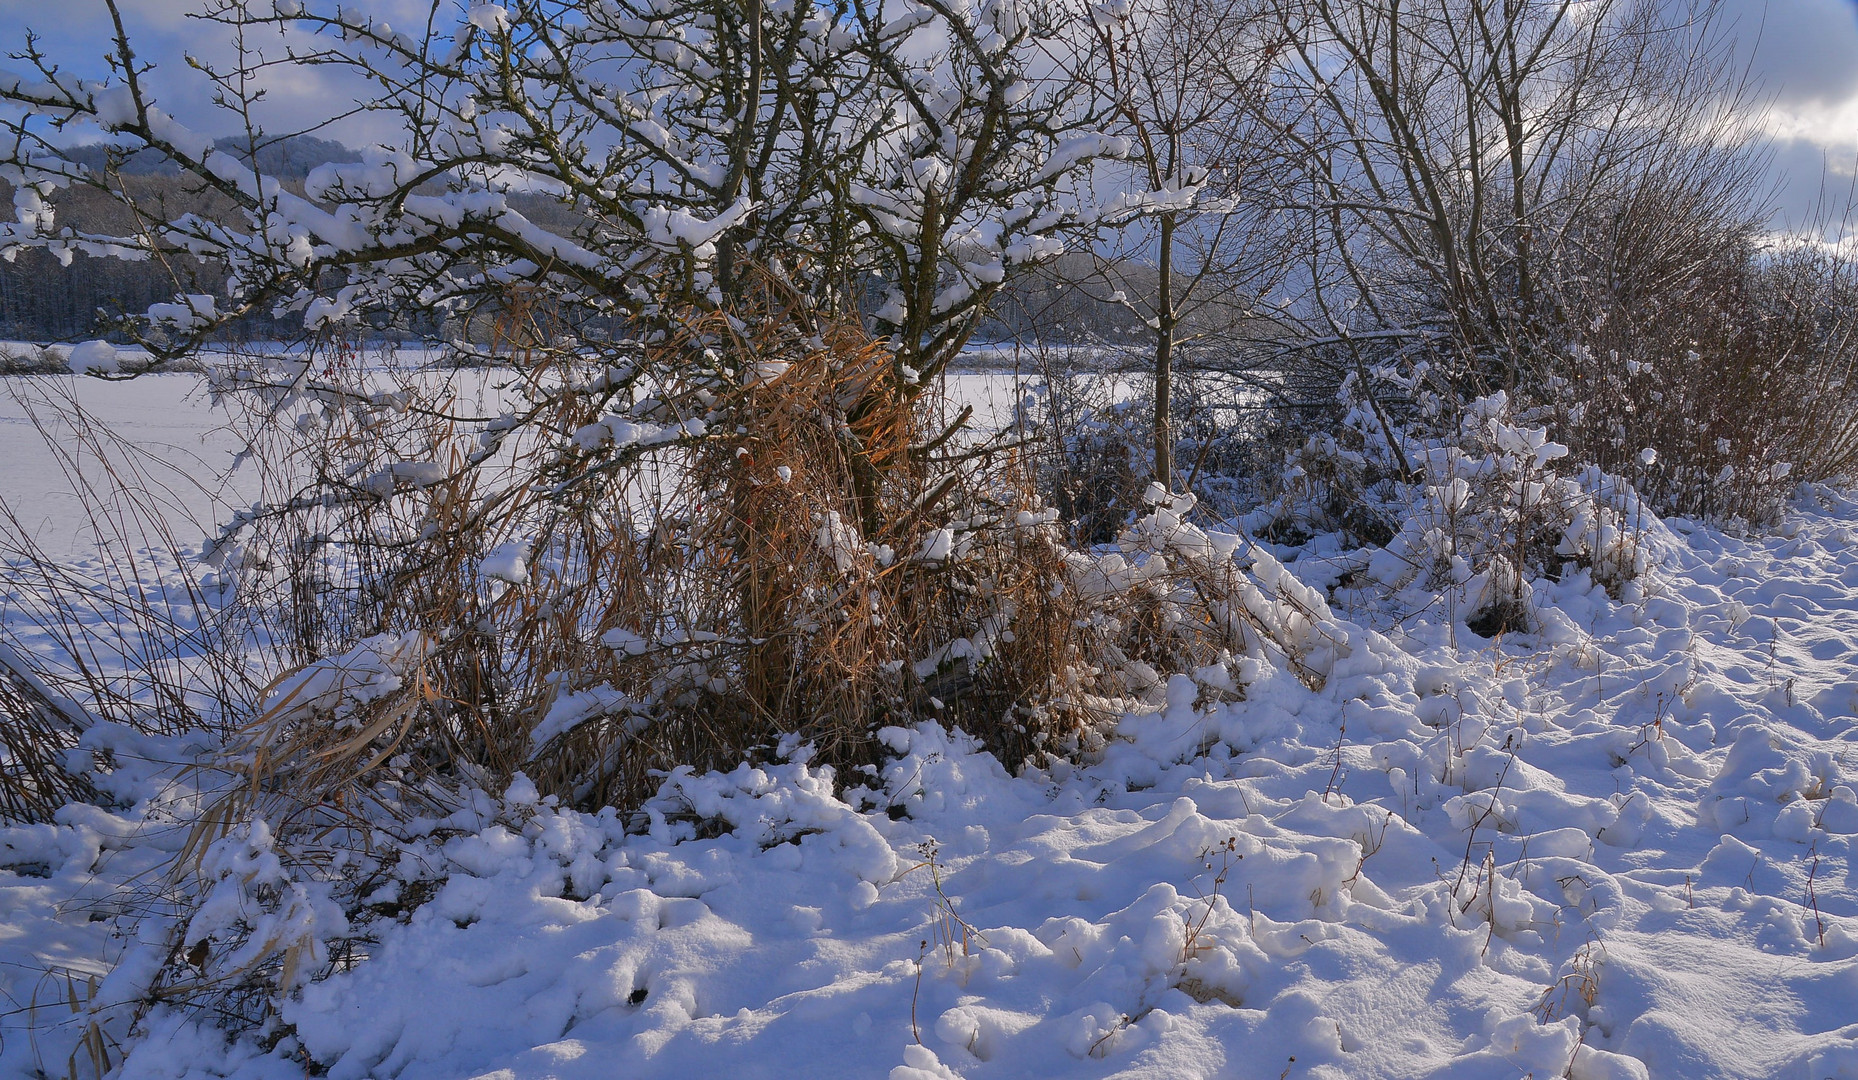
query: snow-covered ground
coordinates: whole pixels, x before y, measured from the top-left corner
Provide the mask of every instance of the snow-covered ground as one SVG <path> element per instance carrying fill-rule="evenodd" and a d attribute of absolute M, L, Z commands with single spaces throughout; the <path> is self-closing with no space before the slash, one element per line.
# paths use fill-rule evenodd
<path fill-rule="evenodd" d="M 1558 633 L 1491 644 L 1434 612 L 1372 628 L 1345 610 L 1317 612 L 1344 654 L 1318 691 L 1270 664 L 1250 660 L 1242 700 L 1222 700 L 1185 674 L 1171 680 L 1166 709 L 1123 718 L 1105 752 L 1086 764 L 1013 777 L 961 735 L 930 725 L 884 733 L 896 757 L 878 774 L 839 784 L 794 747 L 783 764 L 671 778 L 643 815 L 584 815 L 538 801 L 526 780 L 413 828 L 398 846 L 364 857 L 383 884 L 351 927 L 311 883 L 285 880 L 263 834 L 236 833 L 207 856 L 215 893 L 187 932 L 171 925 L 164 873 L 197 807 L 180 767 L 211 750 L 204 739 L 150 739 L 100 725 L 85 743 L 117 810 L 69 806 L 56 824 L 0 830 L 0 1076 L 89 1075 L 99 1061 L 125 1077 L 612 1077 L 1291 1077 L 1858 1078 L 1858 725 L 1858 502 L 1807 490 L 1779 534 L 1747 541 L 1683 522 L 1650 527 L 1643 595 L 1618 603 L 1576 573 L 1536 594 L 1561 615 Z M 159 1003 L 128 1031 L 156 964 L 239 921 L 306 941 L 365 931 L 367 954 L 291 997 L 267 1032 L 227 1042 L 211 1014 Z"/>

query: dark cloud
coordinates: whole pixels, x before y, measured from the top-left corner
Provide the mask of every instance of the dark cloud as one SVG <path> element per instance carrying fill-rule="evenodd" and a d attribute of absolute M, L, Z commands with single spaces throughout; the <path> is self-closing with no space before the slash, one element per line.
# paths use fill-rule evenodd
<path fill-rule="evenodd" d="M 1837 223 L 1854 200 L 1853 176 L 1858 157 L 1858 3 L 1853 0 L 1723 0 L 1724 29 L 1735 37 L 1735 56 L 1759 86 L 1763 99 L 1772 104 L 1762 126 L 1772 138 L 1770 172 L 1774 227 L 1791 231 L 1825 225 L 1841 232 Z"/>
<path fill-rule="evenodd" d="M 1829 228 L 1835 235 L 1845 231 L 1846 206 L 1858 204 L 1858 187 L 1854 187 L 1854 159 L 1858 157 L 1858 138 L 1847 138 L 1841 148 L 1805 139 L 1776 139 L 1772 147 L 1771 189 L 1772 227 L 1790 232 Z"/>

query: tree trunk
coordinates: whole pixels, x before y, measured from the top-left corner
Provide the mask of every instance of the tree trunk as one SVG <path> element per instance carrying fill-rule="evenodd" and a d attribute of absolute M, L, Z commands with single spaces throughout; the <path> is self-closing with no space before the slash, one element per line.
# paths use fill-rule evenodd
<path fill-rule="evenodd" d="M 1170 421 L 1173 353 L 1176 315 L 1172 293 L 1172 251 L 1175 227 L 1174 214 L 1163 214 L 1160 220 L 1158 288 L 1156 310 L 1156 336 L 1154 366 L 1154 479 L 1169 491 L 1173 491 L 1173 444 Z"/>

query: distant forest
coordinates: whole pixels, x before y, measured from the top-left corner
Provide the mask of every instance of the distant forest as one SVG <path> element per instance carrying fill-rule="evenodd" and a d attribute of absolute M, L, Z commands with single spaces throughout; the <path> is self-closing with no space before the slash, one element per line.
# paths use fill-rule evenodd
<path fill-rule="evenodd" d="M 168 301 L 177 292 L 224 293 L 225 271 L 190 260 L 167 264 L 75 255 L 67 266 L 43 251 L 28 250 L 0 264 L 0 337 L 17 340 L 56 341 L 95 337 L 111 316 L 144 311 L 150 304 Z M 160 205 L 171 211 L 213 213 L 218 199 L 201 191 L 198 180 L 188 180 L 163 156 L 145 149 L 117 164 L 121 187 L 145 205 Z M 358 161 L 361 154 L 339 143 L 309 136 L 298 136 L 269 143 L 257 152 L 258 165 L 265 173 L 299 185 L 313 169 L 327 162 Z M 130 229 L 130 218 L 121 201 L 94 189 L 72 187 L 54 195 L 58 223 L 84 232 Z M 95 144 L 72 149 L 70 157 L 101 173 L 108 164 L 108 147 Z M 253 336 L 274 336 L 283 329 L 260 319 L 243 328 Z M 216 146 L 230 152 L 241 153 L 239 139 L 218 139 Z"/>
<path fill-rule="evenodd" d="M 48 342 L 96 338 L 114 317 L 170 300 L 178 291 L 223 295 L 226 274 L 220 268 L 189 259 L 170 263 L 127 261 L 76 254 L 67 266 L 42 250 L 27 250 L 0 264 L 0 339 Z M 1038 268 L 1006 286 L 978 328 L 974 340 L 992 342 L 1025 339 L 1036 326 L 1047 340 L 1138 345 L 1149 331 L 1125 305 L 1103 301 L 1112 288 L 1092 279 L 1092 258 L 1076 254 Z M 187 211 L 210 216 L 228 209 L 160 154 L 144 150 L 119 163 L 116 171 L 124 190 L 163 218 Z M 294 187 L 302 184 L 312 170 L 325 163 L 360 161 L 360 153 L 336 141 L 297 135 L 267 144 L 256 154 L 261 171 Z M 54 194 L 58 224 L 89 232 L 123 231 L 133 226 L 121 200 L 94 189 L 73 187 Z M 301 331 L 297 320 L 254 317 L 241 322 L 231 335 L 240 340 L 282 339 Z M 72 149 L 72 158 L 101 173 L 108 165 L 108 149 L 100 143 Z M 556 218 L 567 209 L 552 200 L 533 196 L 536 206 L 523 208 L 533 218 Z M 394 328 L 395 336 L 439 333 L 436 325 Z M 215 144 L 223 150 L 242 154 L 241 141 L 226 137 Z M 11 188 L 0 182 L 0 198 L 11 200 Z M 1119 269 L 1126 286 L 1131 271 L 1126 265 Z"/>

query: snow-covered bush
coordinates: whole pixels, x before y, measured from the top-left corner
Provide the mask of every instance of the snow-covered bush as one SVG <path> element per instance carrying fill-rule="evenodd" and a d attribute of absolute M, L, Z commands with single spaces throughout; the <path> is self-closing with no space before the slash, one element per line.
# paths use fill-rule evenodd
<path fill-rule="evenodd" d="M 1505 6 L 1501 32 L 1459 35 L 1456 26 L 1487 26 L 1484 8 L 1464 0 L 1338 5 L 1292 0 L 1276 6 L 1298 48 L 1271 87 L 1287 144 L 1280 168 L 1297 204 L 1308 204 L 1305 304 L 1288 304 L 1285 385 L 1297 406 L 1312 406 L 1347 379 L 1374 419 L 1361 436 L 1396 447 L 1385 470 L 1368 469 L 1360 492 L 1305 465 L 1306 482 L 1326 487 L 1328 529 L 1347 511 L 1374 513 L 1382 479 L 1414 480 L 1420 466 L 1399 460 L 1400 431 L 1425 439 L 1446 435 L 1476 401 L 1502 390 L 1525 420 L 1571 450 L 1570 461 L 1628 480 L 1661 512 L 1762 524 L 1772 520 L 1797 482 L 1851 476 L 1858 465 L 1852 275 L 1844 257 L 1818 242 L 1773 240 L 1766 221 L 1758 103 L 1735 77 L 1729 24 L 1719 4 L 1685 10 L 1614 0 L 1574 8 L 1563 0 L 1522 0 Z M 1315 434 L 1351 444 L 1324 415 Z"/>
<path fill-rule="evenodd" d="M 6 376 L 63 373 L 69 369 L 64 359 L 55 349 L 10 345 L 0 348 L 0 376 Z"/>
<path fill-rule="evenodd" d="M 1110 542 L 1132 518 L 1144 512 L 1142 498 L 1154 476 L 1154 410 L 1152 374 L 1128 372 L 1143 360 L 1124 348 L 1069 349 L 1068 363 L 1046 362 L 1042 381 L 1020 402 L 1015 429 L 1029 438 L 1040 491 L 1070 525 L 1073 541 L 1084 545 Z M 1254 507 L 1264 459 L 1276 459 L 1278 448 L 1256 428 L 1255 409 L 1235 408 L 1230 400 L 1235 388 L 1229 378 L 1184 366 L 1175 376 L 1171 399 L 1171 429 L 1177 454 L 1176 485 L 1193 493 L 1204 514 L 1232 517 Z"/>
<path fill-rule="evenodd" d="M 260 158 L 186 129 L 152 99 L 167 73 L 142 73 L 123 39 L 110 76 L 81 79 L 34 51 L 0 79 L 14 139 L 0 169 L 20 212 L 0 229 L 0 252 L 207 260 L 229 273 L 223 297 L 183 292 L 115 327 L 169 366 L 248 315 L 302 321 L 305 347 L 215 375 L 214 393 L 249 403 L 249 443 L 268 490 L 209 541 L 203 584 L 228 601 L 216 624 L 246 630 L 299 676 L 241 717 L 258 774 L 295 777 L 312 795 L 438 765 L 508 774 L 541 752 L 544 785 L 590 798 L 637 796 L 648 767 L 738 755 L 785 725 L 858 744 L 884 711 L 916 706 L 920 664 L 987 668 L 987 711 L 1027 707 L 1074 666 L 1054 587 L 1060 556 L 1003 557 L 1047 527 L 1043 508 L 947 432 L 925 430 L 921 406 L 1009 272 L 1053 256 L 1101 215 L 1090 169 L 1127 148 L 1095 123 L 1103 108 L 1083 82 L 1055 74 L 1052 56 L 1091 47 L 1067 36 L 1074 12 L 1058 3 L 657 4 L 584 0 L 568 4 L 465 5 L 426 27 L 423 44 L 354 5 L 223 3 L 203 15 L 231 35 L 312 35 L 315 64 L 344 66 L 384 89 L 367 106 L 399 117 L 408 139 L 316 167 L 297 188 L 252 167 Z M 455 354 L 517 365 L 500 415 L 487 418 L 427 387 L 355 370 L 342 346 L 356 325 L 429 325 L 447 314 L 463 327 Z M 166 217 L 121 193 L 112 173 L 136 153 L 152 154 L 214 195 L 216 210 Z M 61 227 L 57 192 L 76 186 L 118 199 L 135 226 L 105 235 Z M 109 139 L 101 170 L 41 135 L 71 122 L 94 124 Z M 197 68 L 242 130 L 259 91 L 236 75 Z M 1038 647 L 1052 659 L 987 662 Z M 330 674 L 346 662 L 385 681 Z M 1109 193 L 1123 214 L 1141 192 Z"/>
<path fill-rule="evenodd" d="M 1335 534 L 1347 554 L 1336 560 L 1335 595 L 1355 604 L 1391 602 L 1400 610 L 1415 611 L 1444 599 L 1448 610 L 1484 636 L 1532 627 L 1529 581 L 1579 572 L 1619 598 L 1648 567 L 1650 558 L 1639 543 L 1648 518 L 1630 484 L 1591 466 L 1569 462 L 1567 447 L 1551 440 L 1540 411 L 1519 416 L 1505 393 L 1474 400 L 1453 423 L 1439 423 L 1436 435 L 1420 436 L 1425 427 L 1384 429 L 1364 405 L 1350 410 L 1342 436 L 1315 435 L 1290 457 L 1278 496 L 1246 517 L 1245 526 L 1260 536 L 1301 544 L 1320 534 Z"/>
<path fill-rule="evenodd" d="M 1061 514 L 1040 496 L 1027 458 L 959 438 L 936 401 L 887 393 L 892 353 L 852 325 L 814 334 L 760 320 L 762 337 L 735 341 L 723 317 L 695 318 L 682 338 L 639 350 L 636 367 L 661 372 L 649 390 L 612 391 L 612 371 L 563 349 L 548 372 L 557 435 L 502 420 L 458 431 L 415 383 L 376 392 L 321 380 L 262 383 L 254 371 L 228 377 L 304 418 L 298 425 L 265 424 L 253 437 L 272 461 L 352 479 L 349 499 L 269 499 L 270 510 L 239 519 L 214 551 L 213 585 L 237 598 L 231 607 L 305 660 L 271 688 L 242 739 L 250 768 L 313 792 L 406 782 L 438 764 L 502 776 L 522 768 L 547 790 L 582 802 L 631 804 L 657 786 L 651 772 L 682 764 L 723 767 L 788 733 L 812 740 L 826 763 L 868 762 L 879 726 L 928 715 L 964 725 L 1010 764 L 1089 749 L 1102 722 L 1126 707 L 1163 703 L 1166 672 L 1205 670 L 1209 693 L 1240 693 L 1239 658 L 1299 654 L 1263 600 L 1234 600 L 1247 584 L 1235 533 L 1211 537 L 1185 520 L 1194 503 L 1150 485 L 1107 550 L 1073 550 Z M 715 367 L 753 371 L 747 379 L 680 374 L 659 357 L 708 353 Z M 509 474 L 547 480 L 514 490 L 493 485 Z"/>

